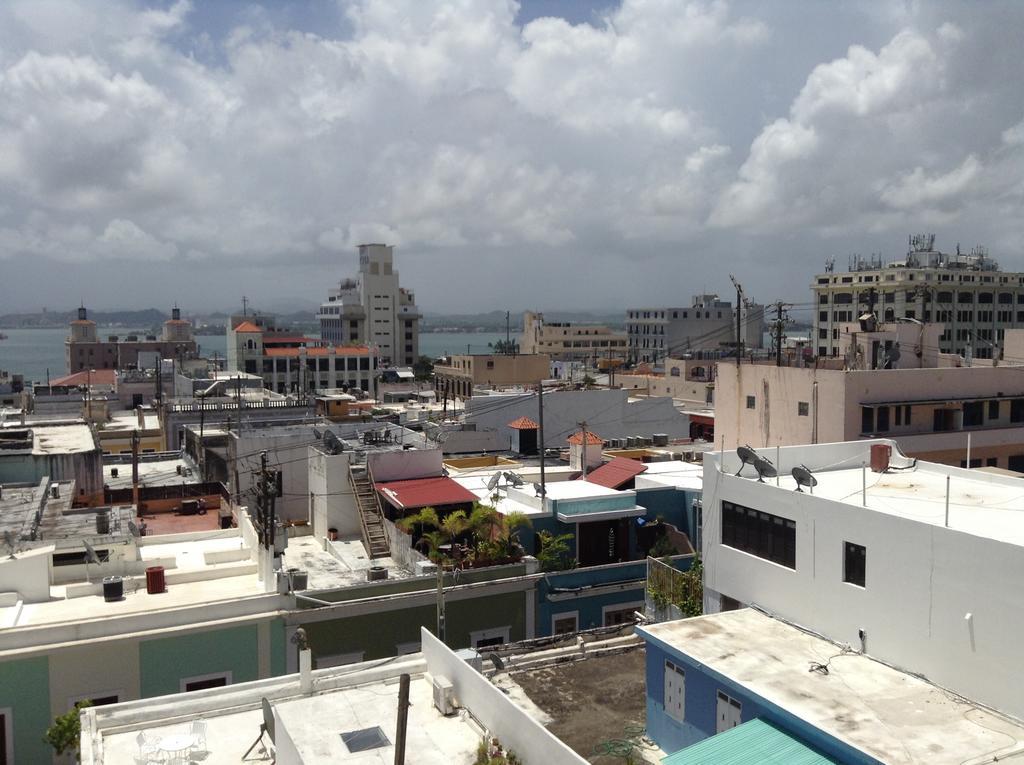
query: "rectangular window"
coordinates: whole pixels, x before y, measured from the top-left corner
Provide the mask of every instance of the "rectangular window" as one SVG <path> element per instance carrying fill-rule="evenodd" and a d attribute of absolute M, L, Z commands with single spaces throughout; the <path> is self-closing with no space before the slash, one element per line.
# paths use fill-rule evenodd
<path fill-rule="evenodd" d="M 999 419 L 1000 413 L 1000 402 L 997 400 L 993 400 L 988 402 L 988 419 L 993 420 Z"/>
<path fill-rule="evenodd" d="M 470 638 L 472 648 L 479 648 L 504 644 L 509 642 L 510 634 L 510 627 L 506 626 L 500 628 L 470 632 Z"/>
<path fill-rule="evenodd" d="M 866 550 L 864 546 L 844 541 L 844 558 L 843 581 L 865 588 L 866 574 Z"/>
<path fill-rule="evenodd" d="M 556 636 L 561 635 L 570 635 L 578 632 L 578 611 L 566 612 L 553 615 L 552 620 L 552 634 Z"/>
<path fill-rule="evenodd" d="M 874 409 L 871 407 L 862 407 L 862 423 L 861 430 L 862 434 L 869 434 L 874 432 Z"/>
<path fill-rule="evenodd" d="M 754 409 L 756 404 L 756 400 L 754 396 L 746 396 L 746 409 Z"/>
<path fill-rule="evenodd" d="M 54 553 L 52 557 L 52 562 L 54 566 L 80 565 L 86 565 L 86 553 L 83 549 L 82 551 L 69 553 Z M 96 549 L 95 552 L 100 562 L 109 562 L 110 553 L 108 549 Z"/>
<path fill-rule="evenodd" d="M 633 602 L 635 603 L 616 604 L 603 607 L 602 611 L 603 619 L 603 626 L 608 627 L 635 623 L 635 613 L 638 611 L 643 611 L 645 606 L 644 602 Z"/>
<path fill-rule="evenodd" d="M 187 692 L 227 686 L 232 683 L 232 672 L 223 672 L 183 678 L 181 678 L 179 688 L 181 692 Z"/>
<path fill-rule="evenodd" d="M 796 527 L 795 521 L 722 500 L 722 544 L 795 570 L 795 549 Z"/>
<path fill-rule="evenodd" d="M 877 409 L 877 416 L 876 428 L 877 432 L 887 432 L 889 429 L 889 420 L 890 408 L 886 406 L 882 406 Z"/>
<path fill-rule="evenodd" d="M 979 426 L 983 425 L 983 417 L 984 409 L 983 402 L 965 402 L 963 406 L 963 423 L 964 427 Z"/>
<path fill-rule="evenodd" d="M 664 671 L 664 685 L 663 702 L 666 713 L 673 719 L 680 722 L 685 721 L 685 672 L 683 668 L 670 661 L 666 661 Z"/>
<path fill-rule="evenodd" d="M 809 402 L 798 402 L 798 416 L 809 416 Z"/>

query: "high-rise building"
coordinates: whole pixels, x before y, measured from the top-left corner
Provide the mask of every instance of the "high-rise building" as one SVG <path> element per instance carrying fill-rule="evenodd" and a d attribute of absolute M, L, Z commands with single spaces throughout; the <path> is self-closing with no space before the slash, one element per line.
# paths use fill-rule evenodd
<path fill-rule="evenodd" d="M 421 316 L 415 302 L 414 293 L 399 286 L 399 272 L 394 268 L 394 247 L 382 244 L 359 244 L 359 271 L 357 277 L 342 280 L 337 289 L 331 291 L 326 302 L 321 304 L 318 316 L 321 328 L 321 338 L 330 345 L 368 344 L 377 348 L 382 366 L 413 365 L 419 354 L 419 320 Z"/>
<path fill-rule="evenodd" d="M 813 337 L 818 356 L 835 356 L 841 352 L 842 325 L 857 321 L 863 313 L 875 313 L 880 322 L 907 320 L 944 325 L 939 340 L 939 351 L 977 358 L 997 358 L 1006 329 L 1024 327 L 1024 273 L 1005 273 L 982 246 L 962 255 L 958 246 L 955 254 L 947 254 L 934 249 L 934 234 L 911 235 L 906 259 L 886 264 L 878 254 L 869 258 L 851 257 L 846 272 L 836 272 L 834 258 L 827 261 L 825 272 L 817 275 L 813 287 L 815 308 Z"/>
<path fill-rule="evenodd" d="M 747 303 L 735 310 L 730 302 L 721 300 L 714 293 L 693 296 L 691 307 L 680 307 L 627 309 L 628 354 L 630 358 L 639 363 L 655 363 L 668 357 L 678 358 L 685 353 L 693 351 L 718 351 L 735 346 L 736 310 L 740 311 L 741 341 L 746 349 L 761 348 L 763 344 L 764 322 L 764 307 L 754 303 Z"/>

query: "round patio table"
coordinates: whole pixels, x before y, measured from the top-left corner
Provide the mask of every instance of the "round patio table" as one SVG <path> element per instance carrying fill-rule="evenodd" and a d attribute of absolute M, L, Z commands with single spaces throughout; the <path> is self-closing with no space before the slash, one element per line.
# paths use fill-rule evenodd
<path fill-rule="evenodd" d="M 172 765 L 187 762 L 189 753 L 194 746 L 196 742 L 195 736 L 188 734 L 174 734 L 166 736 L 160 738 L 157 747 L 161 752 L 167 756 L 167 761 Z"/>

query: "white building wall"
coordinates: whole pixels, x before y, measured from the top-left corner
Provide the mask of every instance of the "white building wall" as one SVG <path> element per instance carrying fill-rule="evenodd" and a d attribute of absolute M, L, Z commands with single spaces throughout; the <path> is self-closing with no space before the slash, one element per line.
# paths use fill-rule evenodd
<path fill-rule="evenodd" d="M 1016 716 L 1024 715 L 1024 697 L 1020 693 L 1024 672 L 1019 661 L 1019 637 L 1024 627 L 1024 547 L 777 487 L 773 483 L 733 477 L 739 465 L 734 452 L 726 452 L 725 473 L 718 473 L 719 451 L 704 457 L 703 542 L 706 612 L 718 612 L 722 595 L 760 608 L 861 650 L 860 630 L 864 630 L 866 651 L 872 656 L 927 677 L 966 696 Z M 796 521 L 796 567 L 795 571 L 721 544 L 721 503 L 723 499 Z M 870 442 L 782 448 L 780 474 L 787 475 L 795 464 L 826 465 L 844 462 L 851 467 L 869 459 Z M 866 588 L 843 582 L 843 541 L 866 546 Z M 931 470 L 977 481 L 978 473 L 929 464 Z M 992 481 L 1013 483 L 1020 480 L 991 476 Z M 827 471 L 818 480 L 828 482 Z M 869 472 L 869 482 L 879 477 Z"/>
<path fill-rule="evenodd" d="M 327 536 L 328 528 L 336 528 L 341 535 L 361 534 L 361 529 L 355 497 L 349 479 L 350 452 L 333 455 L 329 455 L 314 447 L 308 447 L 308 479 L 310 518 L 314 536 L 320 538 Z"/>

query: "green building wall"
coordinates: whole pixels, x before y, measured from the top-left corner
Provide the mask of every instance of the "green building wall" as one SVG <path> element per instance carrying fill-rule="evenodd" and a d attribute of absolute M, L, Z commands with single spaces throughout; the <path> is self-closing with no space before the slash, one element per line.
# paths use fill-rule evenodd
<path fill-rule="evenodd" d="M 49 663 L 46 656 L 0 663 L 0 709 L 7 708 L 12 710 L 12 726 L 14 749 L 14 763 L 48 763 L 52 761 L 54 751 L 43 739 L 45 730 L 51 725 L 49 683 Z"/>
<path fill-rule="evenodd" d="M 139 642 L 141 697 L 148 697 L 179 693 L 181 678 L 231 671 L 231 683 L 249 682 L 259 679 L 258 640 L 258 625 L 252 624 L 232 628 L 195 632 L 189 634 Z"/>

